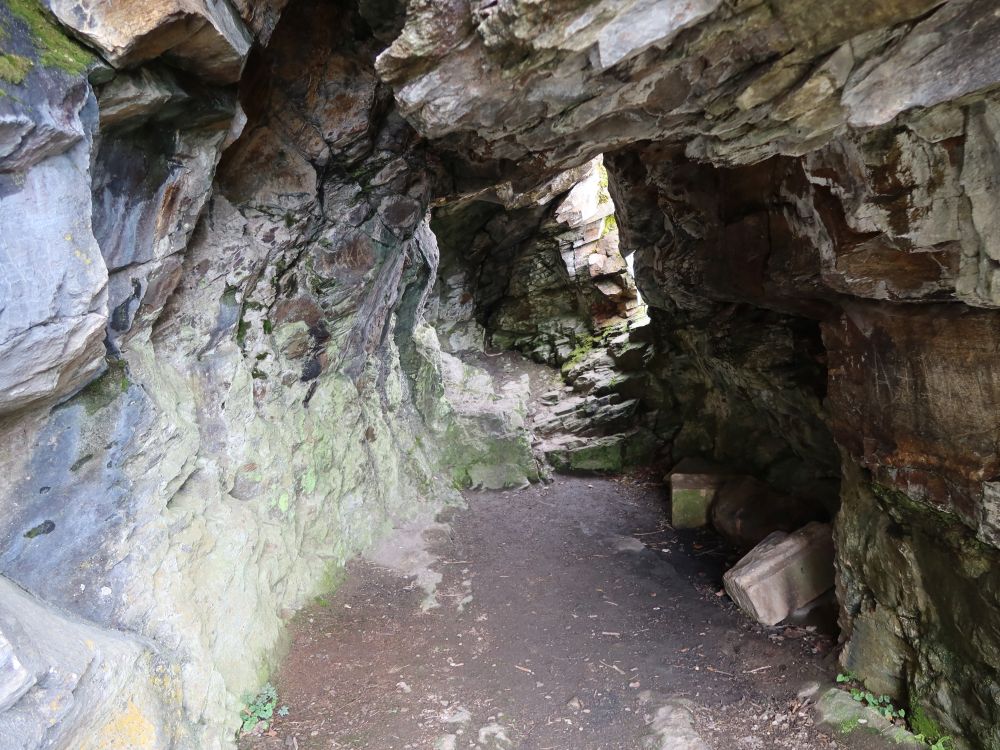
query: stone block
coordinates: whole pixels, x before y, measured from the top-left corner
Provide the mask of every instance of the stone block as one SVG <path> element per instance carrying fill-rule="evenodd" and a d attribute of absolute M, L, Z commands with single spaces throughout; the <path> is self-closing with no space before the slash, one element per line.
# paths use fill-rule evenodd
<path fill-rule="evenodd" d="M 793 612 L 832 588 L 834 584 L 834 547 L 830 525 L 811 523 L 791 534 L 777 531 L 766 538 L 724 575 L 725 590 L 742 610 L 764 625 L 773 626 L 785 619 Z"/>
<path fill-rule="evenodd" d="M 603 437 L 571 438 L 553 441 L 542 448 L 547 459 L 557 471 L 603 472 L 620 472 L 624 464 L 623 453 L 626 436 L 621 434 L 602 436 Z"/>
<path fill-rule="evenodd" d="M 668 477 L 671 491 L 671 524 L 676 528 L 687 529 L 707 526 L 713 502 L 722 483 L 727 479 L 726 475 L 714 472 L 703 465 L 685 461 L 680 463 Z"/>

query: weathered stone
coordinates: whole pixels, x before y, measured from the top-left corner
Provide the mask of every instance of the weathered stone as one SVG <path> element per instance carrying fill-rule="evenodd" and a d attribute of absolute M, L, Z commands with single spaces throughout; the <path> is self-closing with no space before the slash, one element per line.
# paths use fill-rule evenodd
<path fill-rule="evenodd" d="M 13 69 L 0 68 L 0 159 L 0 174 L 20 172 L 45 159 L 66 152 L 73 144 L 92 139 L 95 126 L 92 110 L 93 97 L 85 77 L 86 70 L 93 57 L 61 34 L 55 25 L 33 4 L 18 6 L 17 13 L 5 3 L 0 9 L 0 20 L 5 31 L 1 60 Z"/>
<path fill-rule="evenodd" d="M 624 449 L 627 439 L 625 435 L 619 434 L 607 436 L 584 438 L 572 437 L 564 438 L 546 446 L 545 455 L 555 469 L 567 471 L 584 471 L 613 472 L 620 471 L 624 466 Z"/>
<path fill-rule="evenodd" d="M 684 698 L 673 696 L 662 701 L 656 708 L 649 725 L 650 733 L 644 744 L 650 750 L 707 750 L 708 746 L 697 731 L 694 712 L 695 704 Z M 656 700 L 653 696 L 649 696 L 649 700 Z"/>
<path fill-rule="evenodd" d="M 439 378 L 443 386 L 437 403 L 424 402 L 423 413 L 439 424 L 446 447 L 443 461 L 446 469 L 458 486 L 488 489 L 500 489 L 524 486 L 540 477 L 526 432 L 526 415 L 527 381 L 522 379 L 498 388 L 493 379 L 487 372 L 438 349 L 436 333 L 430 326 L 422 326 L 416 333 L 417 341 L 428 368 Z M 432 395 L 426 392 L 421 394 L 425 399 Z"/>
<path fill-rule="evenodd" d="M 671 525 L 675 528 L 685 529 L 700 528 L 708 525 L 711 509 L 720 486 L 726 481 L 726 474 L 716 473 L 694 472 L 682 464 L 670 473 L 668 478 L 671 498 Z"/>
<path fill-rule="evenodd" d="M 20 677 L 16 690 L 3 696 L 10 705 L 0 712 L 0 735 L 6 749 L 21 750 L 57 745 L 93 750 L 116 748 L 154 748 L 187 742 L 182 726 L 167 731 L 164 718 L 180 669 L 133 635 L 110 632 L 47 607 L 5 579 L 0 577 L 0 626 L 18 656 Z"/>
<path fill-rule="evenodd" d="M 131 129 L 101 143 L 94 161 L 93 192 L 94 232 L 109 272 L 109 336 L 114 340 L 135 333 L 135 317 L 141 313 L 147 323 L 155 320 L 179 279 L 180 260 L 176 255 L 185 249 L 210 192 L 212 179 L 233 112 L 231 102 L 214 101 L 207 107 L 178 88 L 166 97 L 160 95 L 170 79 L 147 77 L 137 85 L 152 84 L 150 101 L 123 109 L 108 101 L 115 125 Z M 183 117 L 184 125 L 169 122 L 178 110 L 171 108 L 182 94 L 192 113 Z M 152 133 L 140 126 L 151 116 L 160 119 Z M 101 104 L 106 102 L 103 90 Z"/>
<path fill-rule="evenodd" d="M 805 153 L 836 134 L 848 119 L 837 94 L 848 78 L 837 66 L 822 81 L 834 89 L 793 118 L 793 105 L 771 120 L 768 113 L 812 66 L 841 44 L 850 43 L 848 59 L 857 66 L 882 48 L 865 36 L 921 16 L 938 4 L 932 1 L 833 2 L 820 13 L 803 11 L 798 3 L 784 3 L 777 9 L 750 3 L 735 10 L 713 0 L 690 3 L 679 9 L 667 3 L 602 0 L 594 3 L 544 6 L 524 2 L 475 8 L 459 3 L 429 4 L 409 12 L 403 32 L 378 59 L 378 72 L 393 85 L 400 109 L 428 136 L 440 139 L 479 162 L 499 155 L 523 173 L 526 167 L 556 169 L 639 140 L 690 140 L 690 152 L 719 160 L 754 161 L 776 153 Z M 989 62 L 982 62 L 968 86 L 983 88 L 991 81 Z M 969 9 L 970 18 L 984 18 L 986 2 Z"/>
<path fill-rule="evenodd" d="M 0 85 L 13 90 L 0 96 L 0 119 L 7 124 L 0 128 L 0 228 L 0 317 L 0 413 L 15 411 L 33 403 L 61 398 L 80 388 L 104 368 L 103 330 L 107 319 L 107 271 L 93 234 L 90 187 L 91 145 L 97 122 L 95 100 L 81 72 L 71 73 L 45 65 L 45 52 L 26 41 L 27 27 L 5 7 L 0 9 L 0 18 L 25 35 L 20 41 L 32 66 L 25 78 L 15 84 L 0 79 Z"/>
<path fill-rule="evenodd" d="M 885 748 L 901 748 L 905 750 L 918 750 L 928 746 L 904 728 L 891 722 L 873 709 L 854 699 L 846 692 L 837 688 L 830 688 L 823 693 L 816 702 L 816 712 L 820 722 L 843 735 L 849 736 L 855 733 L 869 737 L 875 735 L 882 739 Z"/>
<path fill-rule="evenodd" d="M 0 631 L 0 713 L 7 710 L 17 702 L 21 697 L 35 682 L 35 677 L 30 674 L 21 663 L 12 645 L 5 635 Z"/>
<path fill-rule="evenodd" d="M 900 44 L 873 61 L 864 74 L 856 77 L 843 93 L 843 102 L 850 112 L 849 121 L 852 125 L 866 127 L 885 124 L 901 112 L 916 107 L 930 107 L 994 85 L 1000 80 L 1000 58 L 992 41 L 1000 30 L 1000 24 L 992 4 L 983 0 L 944 3 L 940 10 L 914 27 Z M 962 74 L 958 76 L 941 76 L 940 71 L 962 64 Z"/>
<path fill-rule="evenodd" d="M 98 49 L 106 60 L 118 68 L 130 67 L 160 57 L 214 83 L 232 83 L 238 80 L 251 44 L 250 34 L 228 3 L 209 0 L 157 0 L 139 5 L 126 2 L 109 2 L 58 0 L 46 0 L 46 4 L 59 21 L 88 43 Z"/>
<path fill-rule="evenodd" d="M 234 6 L 240 14 L 245 24 L 254 34 L 258 42 L 262 45 L 267 45 L 276 27 L 282 11 L 290 0 L 233 0 Z"/>
<path fill-rule="evenodd" d="M 782 621 L 793 612 L 830 589 L 834 583 L 834 548 L 829 525 L 812 523 L 790 535 L 780 531 L 772 533 L 723 576 L 726 591 L 742 610 L 762 624 L 772 626 Z"/>
<path fill-rule="evenodd" d="M 843 509 L 836 519 L 837 569 L 837 594 L 842 606 L 840 625 L 847 645 L 842 655 L 842 662 L 874 690 L 882 690 L 895 697 L 909 696 L 909 714 L 922 714 L 928 725 L 937 724 L 941 734 L 966 737 L 986 748 L 1000 740 L 997 709 L 988 697 L 999 687 L 993 675 L 1000 664 L 1000 642 L 991 625 L 1000 610 L 996 572 L 1000 553 L 975 539 L 974 532 L 956 516 L 877 483 L 849 457 L 844 460 Z"/>
<path fill-rule="evenodd" d="M 979 521 L 977 504 L 982 494 L 982 481 L 1000 473 L 1000 380 L 993 370 L 969 365 L 988 360 L 998 345 L 995 313 L 953 306 L 890 309 L 852 306 L 838 323 L 823 327 L 830 358 L 830 395 L 834 431 L 838 441 L 872 471 L 876 480 L 934 505 L 956 512 L 974 528 Z"/>

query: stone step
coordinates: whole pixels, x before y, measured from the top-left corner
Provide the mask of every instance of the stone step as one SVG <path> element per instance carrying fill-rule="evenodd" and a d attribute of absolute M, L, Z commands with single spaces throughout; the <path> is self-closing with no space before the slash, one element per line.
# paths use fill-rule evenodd
<path fill-rule="evenodd" d="M 791 534 L 776 532 L 767 537 L 723 576 L 725 590 L 741 609 L 762 624 L 772 626 L 786 619 L 789 615 L 826 592 L 834 586 L 834 548 L 831 526 L 813 522 Z"/>

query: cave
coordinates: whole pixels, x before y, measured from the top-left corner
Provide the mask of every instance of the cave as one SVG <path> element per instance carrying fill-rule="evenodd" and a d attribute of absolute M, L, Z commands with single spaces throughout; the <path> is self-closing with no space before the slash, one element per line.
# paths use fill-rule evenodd
<path fill-rule="evenodd" d="M 1000 18 L 988 0 L 447 0 L 11 0 L 0 0 L 0 582 L 0 749 L 193 750 L 368 747 L 489 748 L 1000 748 L 1000 295 L 998 277 Z"/>

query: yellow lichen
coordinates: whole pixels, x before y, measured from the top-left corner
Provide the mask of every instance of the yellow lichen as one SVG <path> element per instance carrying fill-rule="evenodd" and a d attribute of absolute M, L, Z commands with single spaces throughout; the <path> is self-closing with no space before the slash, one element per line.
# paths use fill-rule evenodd
<path fill-rule="evenodd" d="M 97 734 L 94 746 L 109 750 L 138 750 L 156 747 L 156 730 L 154 726 L 135 703 L 130 700 L 124 711 L 112 718 Z"/>

